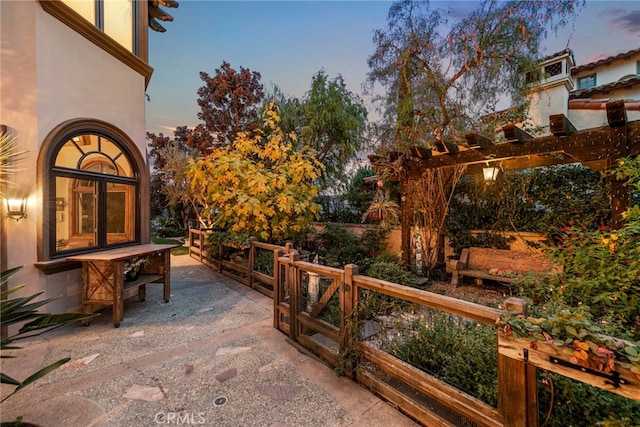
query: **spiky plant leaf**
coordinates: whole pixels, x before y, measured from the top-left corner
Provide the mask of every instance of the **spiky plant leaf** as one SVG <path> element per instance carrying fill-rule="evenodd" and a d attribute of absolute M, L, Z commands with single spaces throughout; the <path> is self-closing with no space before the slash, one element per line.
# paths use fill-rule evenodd
<path fill-rule="evenodd" d="M 34 373 L 21 382 L 14 383 L 17 381 L 3 374 L 0 374 L 3 383 L 6 379 L 14 382 L 9 384 L 17 385 L 16 389 L 13 390 L 13 392 L 3 398 L 0 402 L 3 402 L 10 397 L 25 387 L 66 363 L 71 359 L 69 358 L 64 358 L 55 362 L 48 366 Z"/>

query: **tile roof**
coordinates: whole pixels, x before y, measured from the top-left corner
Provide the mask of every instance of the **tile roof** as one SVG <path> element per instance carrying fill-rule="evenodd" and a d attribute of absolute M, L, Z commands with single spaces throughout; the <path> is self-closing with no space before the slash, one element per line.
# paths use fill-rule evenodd
<path fill-rule="evenodd" d="M 626 59 L 636 54 L 640 53 L 640 48 L 635 49 L 612 56 L 593 62 L 575 67 L 571 70 L 571 74 L 574 75 L 582 71 L 590 70 L 596 67 L 603 65 L 607 65 L 617 60 Z"/>
<path fill-rule="evenodd" d="M 618 81 L 598 86 L 582 89 L 575 90 L 569 93 L 569 97 L 570 101 L 572 99 L 587 98 L 595 94 L 606 93 L 613 90 L 618 89 L 630 87 L 640 84 L 640 76 L 632 75 L 627 75 L 618 80 Z"/>
<path fill-rule="evenodd" d="M 540 61 L 542 63 L 555 58 L 558 57 L 568 54 L 572 59 L 573 61 L 574 56 L 573 52 L 571 49 L 567 48 L 565 49 L 560 51 L 541 58 Z"/>

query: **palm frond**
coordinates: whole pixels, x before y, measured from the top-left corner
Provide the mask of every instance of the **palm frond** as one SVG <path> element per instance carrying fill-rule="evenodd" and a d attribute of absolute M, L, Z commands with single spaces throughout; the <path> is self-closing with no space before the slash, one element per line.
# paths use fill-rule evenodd
<path fill-rule="evenodd" d="M 61 314 L 51 314 L 41 315 L 37 319 L 25 324 L 18 333 L 23 334 L 37 330 L 51 328 L 61 326 L 68 323 L 85 320 L 96 317 L 100 314 L 98 313 L 65 313 Z"/>
<path fill-rule="evenodd" d="M 45 291 L 38 292 L 32 295 L 21 297 L 9 298 L 9 295 L 24 287 L 22 285 L 1 291 L 0 310 L 0 325 L 5 326 L 22 323 L 17 334 L 3 337 L 0 341 L 0 358 L 11 358 L 5 351 L 21 349 L 19 347 L 11 344 L 15 341 L 36 335 L 35 331 L 45 332 L 57 327 L 76 321 L 80 321 L 95 317 L 100 314 L 70 313 L 54 314 L 42 313 L 37 310 L 58 298 L 49 298 L 39 301 L 33 301 Z M 70 358 L 66 358 L 52 364 L 36 372 L 21 382 L 3 373 L 0 373 L 0 383 L 16 386 L 12 393 L 2 398 L 2 402 L 25 387 L 67 362 Z M 22 267 L 17 267 L 0 273 L 0 281 L 3 285 L 7 284 L 8 278 Z"/>
<path fill-rule="evenodd" d="M 3 383 L 6 381 L 13 381 L 6 383 L 18 386 L 13 390 L 13 392 L 3 398 L 0 402 L 3 402 L 10 397 L 25 387 L 66 363 L 71 359 L 69 358 L 64 358 L 44 368 L 43 368 L 29 376 L 28 378 L 21 382 L 19 382 L 9 377 L 4 374 L 0 374 L 0 379 Z"/>
<path fill-rule="evenodd" d="M 9 184 L 10 182 L 8 179 L 9 176 L 21 170 L 17 161 L 21 160 L 22 156 L 29 151 L 19 151 L 19 145 L 15 137 L 10 136 L 6 133 L 3 133 L 0 137 L 0 184 Z"/>

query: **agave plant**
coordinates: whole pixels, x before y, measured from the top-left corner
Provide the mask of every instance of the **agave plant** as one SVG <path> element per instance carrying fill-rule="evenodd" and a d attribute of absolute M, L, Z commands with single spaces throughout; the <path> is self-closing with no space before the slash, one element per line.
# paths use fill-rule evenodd
<path fill-rule="evenodd" d="M 0 325 L 3 329 L 8 326 L 23 323 L 17 334 L 3 336 L 0 342 L 0 358 L 11 358 L 7 351 L 21 349 L 14 345 L 16 341 L 42 333 L 71 322 L 80 321 L 97 316 L 99 314 L 66 313 L 62 314 L 41 313 L 37 309 L 58 298 L 50 298 L 38 301 L 33 301 L 44 292 L 42 291 L 30 296 L 10 298 L 8 297 L 25 286 L 21 285 L 4 290 L 0 294 Z M 30 375 L 22 381 L 17 380 L 7 375 L 3 372 L 0 373 L 0 383 L 17 386 L 11 393 L 1 399 L 0 404 L 22 389 L 69 361 L 71 358 L 64 358 L 45 367 Z M 23 267 L 17 267 L 0 273 L 0 283 L 4 289 L 9 277 Z"/>

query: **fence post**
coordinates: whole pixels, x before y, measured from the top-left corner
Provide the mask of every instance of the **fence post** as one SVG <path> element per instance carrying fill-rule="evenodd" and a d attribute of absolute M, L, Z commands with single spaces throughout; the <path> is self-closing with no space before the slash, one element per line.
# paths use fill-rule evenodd
<path fill-rule="evenodd" d="M 504 427 L 538 427 L 538 407 L 537 376 L 536 367 L 525 362 L 513 359 L 498 353 L 498 410 L 504 416 Z M 504 304 L 504 310 L 509 311 L 518 311 L 526 316 L 527 305 L 524 300 L 512 297 L 507 299 Z"/>
<path fill-rule="evenodd" d="M 297 251 L 292 248 L 289 253 L 286 284 L 288 288 L 290 312 L 290 327 L 289 334 L 291 339 L 295 342 L 297 342 L 297 337 L 299 333 L 298 316 L 301 311 L 301 286 L 299 278 L 300 274 L 294 263 L 299 260 L 299 255 Z"/>
<path fill-rule="evenodd" d="M 280 330 L 280 304 L 283 299 L 282 290 L 283 283 L 282 282 L 282 278 L 280 272 L 280 265 L 278 259 L 285 254 L 282 249 L 275 249 L 273 252 L 274 261 L 273 266 L 273 270 L 274 274 L 273 279 L 273 291 L 274 313 L 274 328 Z"/>
<path fill-rule="evenodd" d="M 340 353 L 345 354 L 349 348 L 353 349 L 357 346 L 358 334 L 358 320 L 354 311 L 357 300 L 357 288 L 354 283 L 353 277 L 358 274 L 358 266 L 354 264 L 349 264 L 344 267 L 344 281 L 340 298 L 341 311 L 340 324 L 341 339 L 340 348 Z M 346 373 L 348 377 L 353 378 L 356 369 Z"/>
<path fill-rule="evenodd" d="M 255 258 L 255 248 L 254 243 L 256 239 L 254 238 L 256 237 L 250 237 L 249 240 L 249 257 L 248 261 L 249 275 L 249 287 L 255 290 L 254 285 L 254 275 L 253 277 Z"/>

